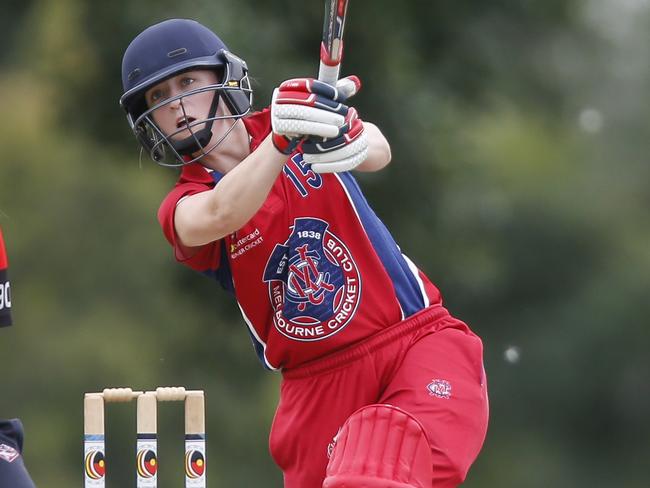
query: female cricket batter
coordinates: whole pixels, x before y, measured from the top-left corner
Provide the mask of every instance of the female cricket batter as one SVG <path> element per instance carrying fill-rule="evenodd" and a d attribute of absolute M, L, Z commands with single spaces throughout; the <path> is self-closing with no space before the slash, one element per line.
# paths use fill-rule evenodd
<path fill-rule="evenodd" d="M 22 456 L 23 436 L 22 424 L 19 419 L 4 420 L 0 418 L 0 487 L 23 488 L 34 488 L 34 485 L 25 467 Z M 7 274 L 8 263 L 1 228 L 0 230 L 0 328 L 11 325 L 11 302 L 10 285 Z"/>
<path fill-rule="evenodd" d="M 194 20 L 174 19 L 150 26 L 134 39 L 123 56 L 122 74 L 124 93 L 120 100 L 132 129 L 146 152 L 159 164 L 181 167 L 180 179 L 161 204 L 158 218 L 178 261 L 219 281 L 237 300 L 257 354 L 266 368 L 282 372 L 281 396 L 270 435 L 270 453 L 283 471 L 286 488 L 355 487 L 453 487 L 461 483 L 480 449 L 486 433 L 488 410 L 481 341 L 468 327 L 442 307 L 440 292 L 403 253 L 366 201 L 350 170 L 377 171 L 389 163 L 391 156 L 388 143 L 376 125 L 361 121 L 346 101 L 361 86 L 356 76 L 340 80 L 336 88 L 309 78 L 288 80 L 275 89 L 270 108 L 254 113 L 246 63 L 231 53 L 215 34 Z"/>

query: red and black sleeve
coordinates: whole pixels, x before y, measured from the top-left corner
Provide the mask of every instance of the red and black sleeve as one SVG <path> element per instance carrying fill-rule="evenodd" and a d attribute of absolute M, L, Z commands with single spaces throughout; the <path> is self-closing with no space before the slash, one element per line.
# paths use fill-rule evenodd
<path fill-rule="evenodd" d="M 11 325 L 11 300 L 10 283 L 9 283 L 7 270 L 8 266 L 8 260 L 6 254 L 4 242 L 1 229 L 0 230 L 0 327 L 8 326 Z"/>

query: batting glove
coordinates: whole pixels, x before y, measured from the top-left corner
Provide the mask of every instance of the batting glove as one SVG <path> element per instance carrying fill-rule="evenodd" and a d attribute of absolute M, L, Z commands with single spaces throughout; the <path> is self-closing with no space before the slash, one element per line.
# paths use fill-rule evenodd
<path fill-rule="evenodd" d="M 363 123 L 358 117 L 356 109 L 349 108 L 345 121 L 345 125 L 341 128 L 337 137 L 331 139 L 309 138 L 303 142 L 302 149 L 304 162 L 311 164 L 311 169 L 317 173 L 335 173 L 349 171 L 360 165 L 368 157 L 368 139 L 364 129 Z"/>
<path fill-rule="evenodd" d="M 316 79 L 306 78 L 300 78 L 287 80 L 274 90 L 271 105 L 271 120 L 273 131 L 272 139 L 276 148 L 285 154 L 293 152 L 304 137 L 313 136 L 324 138 L 334 138 L 342 135 L 341 128 L 345 126 L 349 108 L 343 102 L 356 93 L 360 87 L 360 82 L 356 75 L 339 80 L 335 88 Z"/>

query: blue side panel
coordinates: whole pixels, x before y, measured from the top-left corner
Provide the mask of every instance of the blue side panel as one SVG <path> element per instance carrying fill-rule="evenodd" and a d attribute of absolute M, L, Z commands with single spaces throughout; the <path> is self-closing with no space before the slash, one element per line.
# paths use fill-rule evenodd
<path fill-rule="evenodd" d="M 405 317 L 412 315 L 425 307 L 422 291 L 417 280 L 389 231 L 372 210 L 351 173 L 345 172 L 338 175 L 344 185 L 361 220 L 363 226 L 376 252 L 384 266 L 394 285 L 397 297 Z"/>
<path fill-rule="evenodd" d="M 219 267 L 215 270 L 208 270 L 201 273 L 215 280 L 227 291 L 234 295 L 235 291 L 234 283 L 228 259 L 227 258 L 227 251 L 225 241 L 221 241 L 221 254 Z M 274 370 L 266 362 L 264 354 L 264 344 L 257 340 L 257 339 L 248 326 L 247 329 L 257 356 L 260 361 L 267 370 Z"/>
<path fill-rule="evenodd" d="M 219 282 L 224 289 L 234 295 L 234 284 L 230 267 L 227 257 L 227 250 L 224 239 L 221 244 L 220 262 L 217 270 L 209 270 L 202 272 L 207 276 Z M 223 176 L 223 174 L 217 171 L 211 171 L 210 175 L 217 184 Z"/>
<path fill-rule="evenodd" d="M 221 248 L 220 263 L 218 269 L 214 270 L 206 270 L 201 273 L 217 281 L 224 289 L 232 294 L 235 292 L 230 266 L 227 257 L 227 251 L 225 241 L 221 240 Z"/>
<path fill-rule="evenodd" d="M 247 327 L 251 340 L 257 356 L 260 361 L 265 369 L 270 371 L 275 370 L 269 366 L 264 355 L 264 345 L 256 339 L 248 327 Z"/>

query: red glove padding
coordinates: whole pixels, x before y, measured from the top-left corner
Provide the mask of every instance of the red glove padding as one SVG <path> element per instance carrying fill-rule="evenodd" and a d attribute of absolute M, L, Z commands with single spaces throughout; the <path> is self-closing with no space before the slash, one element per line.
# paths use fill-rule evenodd
<path fill-rule="evenodd" d="M 338 81 L 336 87 L 312 78 L 299 78 L 287 80 L 280 85 L 278 89 L 279 93 L 277 98 L 276 103 L 281 104 L 288 104 L 301 105 L 311 107 L 315 107 L 345 115 L 347 114 L 347 108 L 343 103 L 360 89 L 361 83 L 358 77 L 354 76 L 350 76 Z"/>

